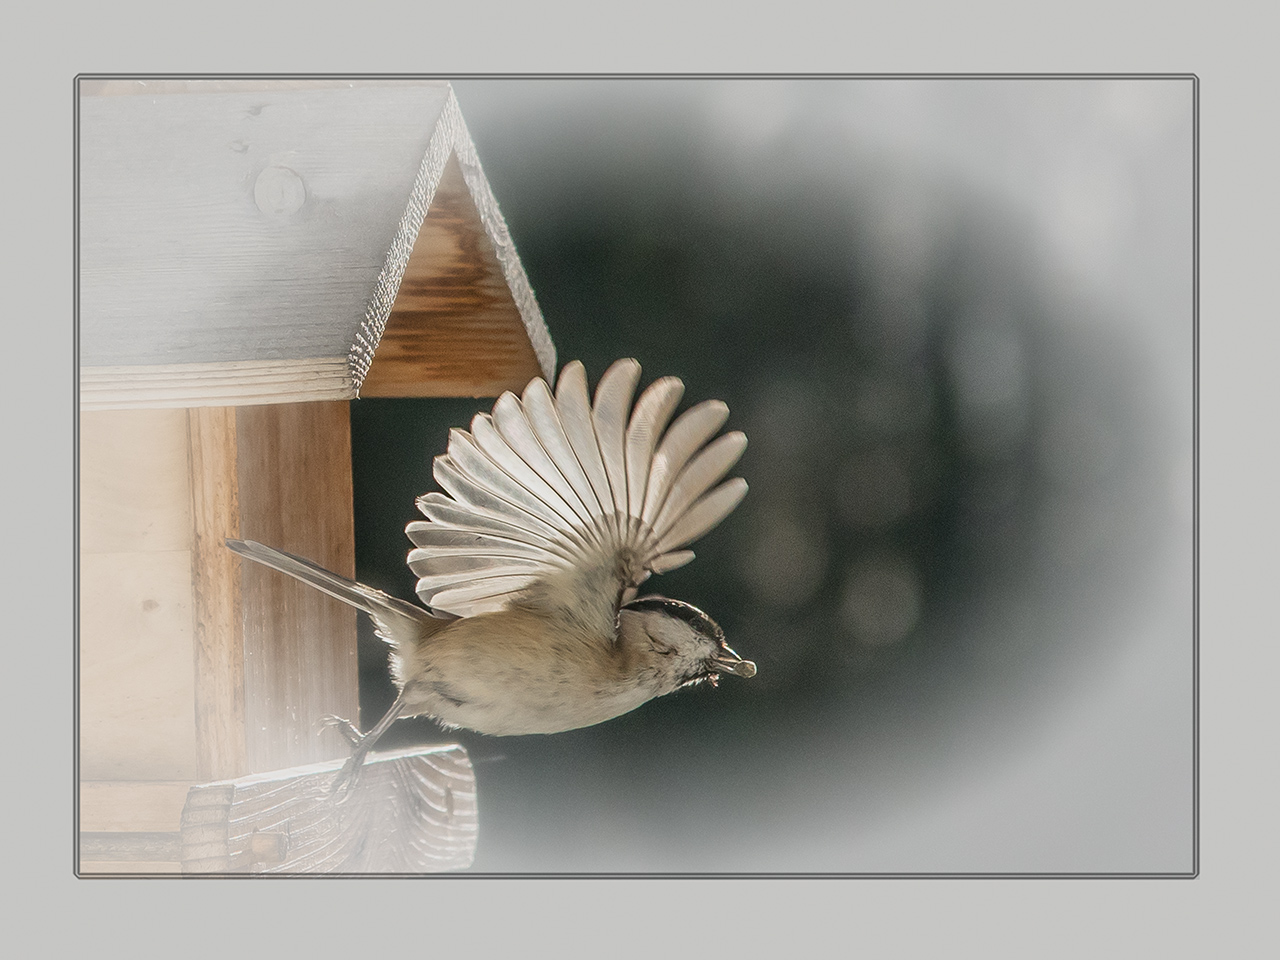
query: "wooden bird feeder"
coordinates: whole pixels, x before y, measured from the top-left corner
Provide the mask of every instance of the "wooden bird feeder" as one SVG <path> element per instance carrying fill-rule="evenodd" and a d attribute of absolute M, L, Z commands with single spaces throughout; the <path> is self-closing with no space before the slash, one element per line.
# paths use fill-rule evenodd
<path fill-rule="evenodd" d="M 351 608 L 265 568 L 243 563 L 223 545 L 225 537 L 253 538 L 354 576 L 349 402 L 356 397 L 493 396 L 555 371 L 554 348 L 448 83 L 419 81 L 81 80 L 78 93 L 80 501 L 79 534 L 79 802 L 82 874 L 194 870 L 215 862 L 229 870 L 262 870 L 276 849 L 193 860 L 173 841 L 216 783 L 309 783 L 307 769 L 346 757 L 347 743 L 318 723 L 325 714 L 358 715 L 356 616 Z M 423 861 L 421 870 L 466 864 L 456 857 Z M 430 773 L 385 781 L 431 787 Z M 455 764 L 450 795 L 467 793 Z"/>

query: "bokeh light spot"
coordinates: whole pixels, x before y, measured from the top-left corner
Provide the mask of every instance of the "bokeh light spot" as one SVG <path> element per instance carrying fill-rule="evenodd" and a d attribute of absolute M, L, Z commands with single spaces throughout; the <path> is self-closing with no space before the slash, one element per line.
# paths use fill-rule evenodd
<path fill-rule="evenodd" d="M 840 613 L 844 626 L 860 642 L 875 645 L 896 643 L 906 637 L 918 621 L 921 611 L 921 594 L 919 581 L 913 566 L 903 558 L 889 556 L 867 560 L 853 568 L 846 579 Z"/>

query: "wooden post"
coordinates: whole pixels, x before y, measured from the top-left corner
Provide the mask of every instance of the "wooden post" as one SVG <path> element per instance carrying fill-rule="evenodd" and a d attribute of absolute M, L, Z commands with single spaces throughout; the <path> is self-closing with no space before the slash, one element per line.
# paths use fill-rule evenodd
<path fill-rule="evenodd" d="M 187 794 L 192 785 L 346 758 L 347 743 L 318 720 L 330 712 L 359 722 L 354 610 L 264 567 L 243 564 L 223 544 L 227 537 L 253 538 L 354 576 L 349 400 L 363 391 L 370 396 L 483 396 L 523 387 L 532 376 L 555 374 L 553 345 L 448 83 L 415 81 L 179 81 L 80 78 L 77 104 L 81 454 L 79 676 L 82 855 L 123 858 L 106 868 L 162 872 L 175 866 L 173 843 L 203 844 L 197 822 L 220 794 Z M 292 839 L 267 826 L 225 857 L 228 870 L 288 861 Z M 451 786 L 438 797 L 448 811 L 459 795 Z"/>
<path fill-rule="evenodd" d="M 247 766 L 235 774 L 264 771 L 347 756 L 347 743 L 336 731 L 318 724 L 323 715 L 334 714 L 359 722 L 356 610 L 308 586 L 258 564 L 238 563 L 242 577 L 245 718 Z M 236 409 L 236 465 L 241 535 L 307 558 L 346 577 L 355 576 L 349 405 L 344 402 L 242 406 Z"/>
<path fill-rule="evenodd" d="M 245 722 L 245 654 L 240 559 L 225 547 L 225 538 L 240 538 L 240 502 L 238 497 L 236 407 L 191 408 L 189 418 L 193 534 L 192 575 L 194 600 L 193 627 L 195 642 L 195 712 L 197 735 L 197 776 L 203 780 L 226 779 L 248 771 Z"/>

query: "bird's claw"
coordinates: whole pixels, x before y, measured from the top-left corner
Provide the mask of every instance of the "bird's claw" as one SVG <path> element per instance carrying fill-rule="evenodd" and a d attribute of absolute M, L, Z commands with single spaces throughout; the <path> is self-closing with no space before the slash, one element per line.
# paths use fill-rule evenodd
<path fill-rule="evenodd" d="M 364 756 L 363 751 L 357 750 L 346 762 L 334 778 L 329 791 L 329 796 L 335 803 L 341 803 L 349 798 L 356 785 L 363 763 Z"/>
<path fill-rule="evenodd" d="M 331 714 L 324 716 L 321 720 L 322 726 L 335 729 L 348 743 L 353 749 L 352 754 L 334 778 L 329 791 L 329 796 L 336 802 L 342 802 L 349 797 L 356 784 L 368 746 L 360 749 L 367 739 L 367 735 L 361 733 L 357 727 L 348 720 Z"/>
<path fill-rule="evenodd" d="M 339 734 L 343 736 L 352 747 L 358 746 L 363 739 L 363 734 L 348 720 L 331 714 L 322 717 L 321 722 L 322 726 L 336 729 Z"/>

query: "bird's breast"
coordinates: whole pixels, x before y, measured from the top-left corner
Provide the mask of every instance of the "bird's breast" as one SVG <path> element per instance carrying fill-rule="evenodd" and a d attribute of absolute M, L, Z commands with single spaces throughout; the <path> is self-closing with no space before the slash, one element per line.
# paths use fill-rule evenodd
<path fill-rule="evenodd" d="M 411 663 L 406 663 L 406 700 L 410 712 L 432 716 L 445 724 L 493 735 L 553 733 L 594 725 L 635 709 L 659 692 L 615 654 L 612 638 L 590 637 L 522 613 L 503 612 L 458 621 L 423 644 Z"/>

